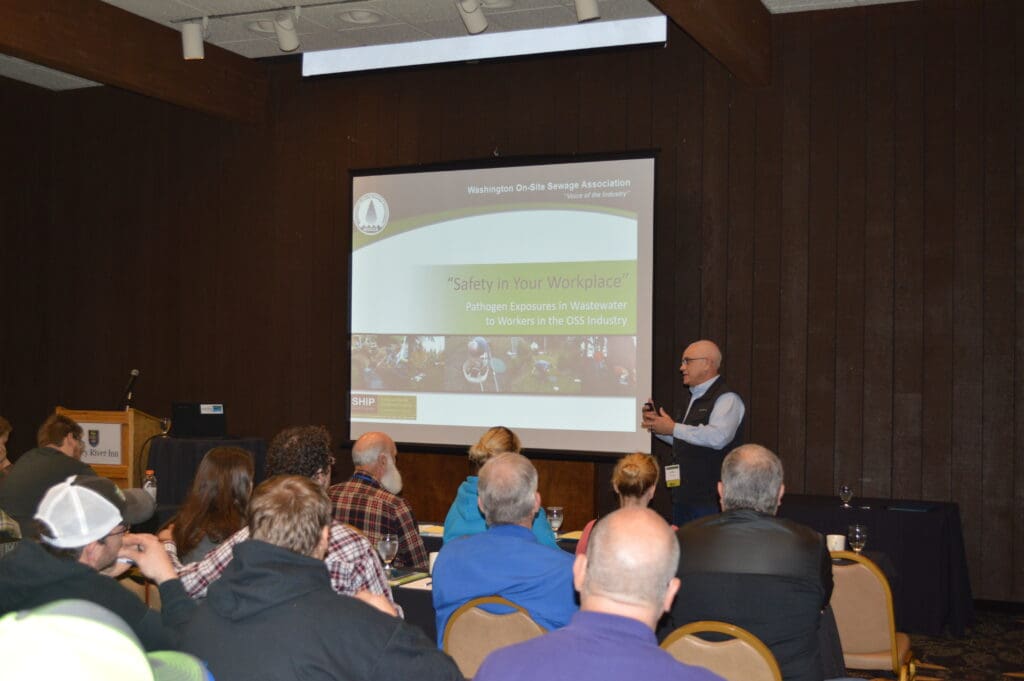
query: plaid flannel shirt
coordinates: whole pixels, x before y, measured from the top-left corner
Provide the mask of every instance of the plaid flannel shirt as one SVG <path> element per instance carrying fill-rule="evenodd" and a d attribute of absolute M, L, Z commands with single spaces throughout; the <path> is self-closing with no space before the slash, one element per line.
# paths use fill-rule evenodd
<path fill-rule="evenodd" d="M 364 532 L 374 547 L 383 534 L 393 534 L 399 538 L 399 546 L 394 565 L 409 568 L 426 567 L 428 562 L 427 553 L 411 509 L 407 501 L 383 488 L 379 481 L 363 472 L 356 472 L 349 481 L 332 486 L 329 491 L 333 507 L 333 517 L 336 522 L 348 523 Z"/>
<path fill-rule="evenodd" d="M 332 587 L 338 594 L 351 595 L 363 590 L 384 595 L 394 604 L 393 596 L 378 555 L 367 539 L 354 529 L 338 523 L 333 523 L 330 529 L 327 555 L 324 559 L 329 572 Z M 246 526 L 220 544 L 200 561 L 182 566 L 177 555 L 177 548 L 172 540 L 164 543 L 187 593 L 193 598 L 205 598 L 208 586 L 218 578 L 232 559 L 234 545 L 249 539 L 249 530 Z"/>
<path fill-rule="evenodd" d="M 0 510 L 0 537 L 8 539 L 15 539 L 21 537 L 20 527 L 18 523 L 6 513 Z"/>

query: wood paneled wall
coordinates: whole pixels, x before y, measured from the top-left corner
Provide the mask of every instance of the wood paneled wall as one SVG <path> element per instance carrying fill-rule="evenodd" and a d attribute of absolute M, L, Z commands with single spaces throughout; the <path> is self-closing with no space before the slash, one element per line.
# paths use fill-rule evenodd
<path fill-rule="evenodd" d="M 137 407 L 164 415 L 173 399 L 217 399 L 230 405 L 229 429 L 268 437 L 287 424 L 316 422 L 344 436 L 349 169 L 507 156 L 657 150 L 654 397 L 670 406 L 686 399 L 676 372 L 679 350 L 698 336 L 716 339 L 726 351 L 724 372 L 749 403 L 750 438 L 781 453 L 790 491 L 830 494 L 845 481 L 863 495 L 953 500 L 961 506 L 975 595 L 1024 602 L 1024 290 L 1018 270 L 1024 262 L 1024 8 L 1011 0 L 919 2 L 774 17 L 774 85 L 756 90 L 741 84 L 674 27 L 667 46 L 302 80 L 292 58 L 270 64 L 273 112 L 265 127 L 228 123 L 110 88 L 53 94 L 6 82 L 0 84 L 5 181 L 0 184 L 4 332 L 0 338 L 0 411 L 16 425 L 12 451 L 29 448 L 35 427 L 55 404 L 95 408 L 115 405 L 130 368 L 141 368 Z M 568 527 L 608 508 L 607 464 L 544 462 L 545 496 L 569 506 Z M 402 459 L 411 498 L 422 517 L 439 518 L 465 470 L 460 456 L 409 454 Z"/>

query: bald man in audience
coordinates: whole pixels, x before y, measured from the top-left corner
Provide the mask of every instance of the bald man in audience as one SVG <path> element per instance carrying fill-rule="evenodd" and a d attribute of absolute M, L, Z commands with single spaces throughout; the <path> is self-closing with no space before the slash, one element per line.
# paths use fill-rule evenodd
<path fill-rule="evenodd" d="M 349 524 L 362 531 L 375 546 L 385 533 L 397 536 L 399 543 L 394 563 L 398 567 L 426 567 L 428 556 L 409 502 L 399 496 L 403 485 L 402 477 L 397 467 L 397 448 L 392 438 L 382 432 L 371 432 L 363 435 L 353 445 L 352 458 L 355 469 L 350 480 L 332 486 L 329 491 L 335 521 Z"/>
<path fill-rule="evenodd" d="M 633 678 L 681 681 L 715 681 L 721 678 L 705 669 L 682 664 L 658 646 L 654 630 L 659 618 L 669 607 L 679 587 L 679 580 L 674 576 L 679 558 L 679 547 L 670 527 L 659 515 L 649 509 L 625 508 L 612 513 L 600 521 L 592 532 L 587 553 L 576 557 L 573 568 L 574 586 L 580 592 L 581 608 L 567 627 L 523 643 L 497 650 L 486 659 L 474 678 L 480 681 L 558 680 L 576 678 L 598 681 Z"/>

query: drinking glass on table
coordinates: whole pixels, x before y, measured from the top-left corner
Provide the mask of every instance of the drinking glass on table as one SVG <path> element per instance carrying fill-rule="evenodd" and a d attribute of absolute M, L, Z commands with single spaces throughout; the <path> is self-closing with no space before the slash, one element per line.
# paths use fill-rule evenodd
<path fill-rule="evenodd" d="M 850 546 L 856 553 L 860 554 L 865 547 L 868 537 L 868 530 L 866 525 L 860 524 L 849 525 L 848 532 L 848 542 Z"/>
<path fill-rule="evenodd" d="M 545 509 L 548 520 L 557 538 L 557 533 L 563 522 L 564 517 L 563 512 L 563 507 L 556 506 L 552 506 Z"/>
<path fill-rule="evenodd" d="M 392 534 L 383 534 L 376 544 L 376 549 L 385 564 L 387 577 L 391 578 L 392 574 L 391 564 L 397 553 L 399 544 L 397 535 Z"/>
<path fill-rule="evenodd" d="M 853 493 L 852 489 L 849 485 L 843 484 L 839 490 L 839 496 L 842 502 L 842 507 L 849 510 L 851 507 L 850 502 L 853 497 Z"/>

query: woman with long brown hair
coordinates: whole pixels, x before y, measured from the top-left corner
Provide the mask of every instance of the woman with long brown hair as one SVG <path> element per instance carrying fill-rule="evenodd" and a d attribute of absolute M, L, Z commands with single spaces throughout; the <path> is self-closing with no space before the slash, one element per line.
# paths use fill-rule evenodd
<path fill-rule="evenodd" d="M 200 560 L 210 551 L 245 525 L 248 502 L 253 488 L 254 466 L 252 455 L 246 450 L 236 447 L 217 447 L 206 453 L 197 470 L 190 493 L 162 535 L 169 532 L 176 545 L 181 562 L 185 564 Z"/>

